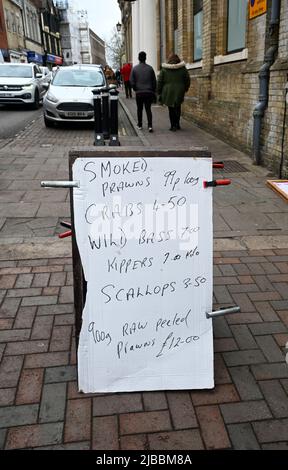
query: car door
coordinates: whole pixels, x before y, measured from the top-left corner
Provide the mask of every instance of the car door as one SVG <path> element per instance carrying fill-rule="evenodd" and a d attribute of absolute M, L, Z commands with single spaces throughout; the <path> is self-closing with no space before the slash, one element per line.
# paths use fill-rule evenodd
<path fill-rule="evenodd" d="M 36 65 L 34 67 L 34 74 L 35 78 L 38 88 L 41 99 L 45 93 L 46 90 L 44 89 L 43 85 L 45 81 L 45 77 L 40 68 Z M 41 78 L 37 78 L 38 73 L 39 74 L 43 76 Z"/>

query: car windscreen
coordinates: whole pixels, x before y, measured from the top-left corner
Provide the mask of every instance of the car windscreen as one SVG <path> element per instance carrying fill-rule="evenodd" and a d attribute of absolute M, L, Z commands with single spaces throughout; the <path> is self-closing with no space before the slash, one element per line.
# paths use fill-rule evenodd
<path fill-rule="evenodd" d="M 52 85 L 57 86 L 61 86 L 82 87 L 95 87 L 104 85 L 104 80 L 101 71 L 95 70 L 59 70 L 54 77 Z"/>
<path fill-rule="evenodd" d="M 5 77 L 26 78 L 32 78 L 32 69 L 33 68 L 24 66 L 24 67 L 19 66 L 7 65 L 0 65 L 0 77 Z"/>

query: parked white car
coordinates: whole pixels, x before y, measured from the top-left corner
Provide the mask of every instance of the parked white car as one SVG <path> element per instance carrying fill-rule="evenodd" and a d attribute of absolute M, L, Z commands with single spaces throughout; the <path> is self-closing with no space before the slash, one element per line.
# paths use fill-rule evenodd
<path fill-rule="evenodd" d="M 44 83 L 47 83 L 47 78 L 45 78 L 37 65 L 30 63 L 5 63 L 0 65 L 0 104 L 25 104 L 30 105 L 35 109 L 39 108 L 39 104 L 47 90 L 44 87 Z"/>
<path fill-rule="evenodd" d="M 50 69 L 46 66 L 39 66 L 39 70 L 40 69 L 42 74 L 45 79 L 46 82 L 50 82 L 52 78 L 52 71 L 50 71 Z"/>
<path fill-rule="evenodd" d="M 98 87 L 107 87 L 107 82 L 103 70 L 101 66 L 97 66 L 73 65 L 75 66 L 62 67 L 57 70 L 53 78 L 43 102 L 44 120 L 46 127 L 51 127 L 54 123 L 74 121 L 75 122 L 93 122 L 94 118 L 94 106 L 92 90 Z"/>

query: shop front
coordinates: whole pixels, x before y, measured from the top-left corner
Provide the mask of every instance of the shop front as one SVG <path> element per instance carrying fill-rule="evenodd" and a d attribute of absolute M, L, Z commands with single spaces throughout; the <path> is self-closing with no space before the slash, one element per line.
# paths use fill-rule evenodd
<path fill-rule="evenodd" d="M 34 51 L 28 51 L 27 54 L 27 58 L 29 63 L 31 62 L 39 65 L 43 65 L 44 61 L 43 55 L 38 53 Z"/>
<path fill-rule="evenodd" d="M 6 49 L 0 49 L 0 63 L 5 63 L 3 62 L 8 61 L 9 53 L 8 55 L 8 50 Z"/>
<path fill-rule="evenodd" d="M 53 66 L 59 65 L 63 65 L 63 58 L 61 57 L 50 54 L 47 54 L 46 57 L 46 65 L 51 64 Z"/>
<path fill-rule="evenodd" d="M 27 52 L 23 51 L 13 50 L 8 50 L 10 62 L 15 63 L 27 63 Z"/>

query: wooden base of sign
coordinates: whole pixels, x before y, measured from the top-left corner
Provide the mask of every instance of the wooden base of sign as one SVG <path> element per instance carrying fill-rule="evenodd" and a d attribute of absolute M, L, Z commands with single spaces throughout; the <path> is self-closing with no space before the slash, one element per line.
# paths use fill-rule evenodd
<path fill-rule="evenodd" d="M 278 194 L 287 202 L 288 202 L 288 180 L 267 180 L 267 182 L 266 182 L 269 187 Z"/>

